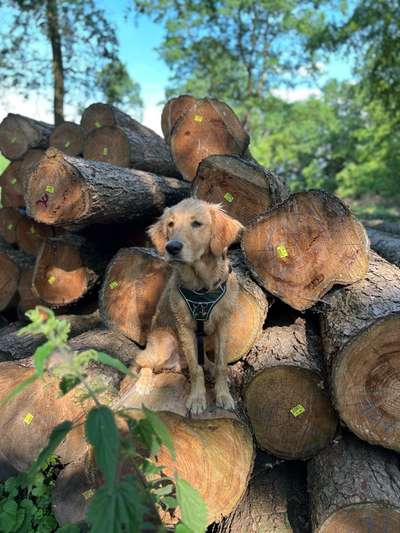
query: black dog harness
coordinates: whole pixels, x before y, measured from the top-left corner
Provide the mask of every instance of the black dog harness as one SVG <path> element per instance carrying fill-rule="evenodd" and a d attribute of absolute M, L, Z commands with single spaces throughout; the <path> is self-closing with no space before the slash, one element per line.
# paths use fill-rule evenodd
<path fill-rule="evenodd" d="M 226 292 L 226 281 L 220 284 L 217 289 L 207 292 L 205 290 L 193 291 L 182 287 L 178 287 L 179 291 L 186 303 L 193 318 L 196 322 L 196 334 L 198 354 L 198 361 L 200 365 L 204 365 L 204 338 L 205 334 L 204 327 L 204 322 L 209 319 L 210 314 L 215 306 L 222 298 Z"/>

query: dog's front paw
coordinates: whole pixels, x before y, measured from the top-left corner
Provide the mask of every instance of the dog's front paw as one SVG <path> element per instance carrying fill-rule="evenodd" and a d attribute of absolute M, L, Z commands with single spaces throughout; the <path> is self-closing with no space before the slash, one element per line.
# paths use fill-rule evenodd
<path fill-rule="evenodd" d="M 198 415 L 205 411 L 207 407 L 207 404 L 205 394 L 190 394 L 186 403 L 186 406 L 192 415 Z"/>
<path fill-rule="evenodd" d="M 229 391 L 225 391 L 223 392 L 217 392 L 216 395 L 216 405 L 221 408 L 227 410 L 234 410 L 235 408 L 235 403 L 233 398 Z"/>

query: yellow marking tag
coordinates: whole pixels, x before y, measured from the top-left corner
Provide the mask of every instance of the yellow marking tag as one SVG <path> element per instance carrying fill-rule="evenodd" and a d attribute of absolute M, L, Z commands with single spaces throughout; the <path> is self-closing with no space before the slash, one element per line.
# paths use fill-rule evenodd
<path fill-rule="evenodd" d="M 96 492 L 92 489 L 89 489 L 82 493 L 82 495 L 85 499 L 86 500 L 90 499 L 95 493 Z"/>
<path fill-rule="evenodd" d="M 284 244 L 281 244 L 277 246 L 277 252 L 280 259 L 284 259 L 285 258 L 289 255 L 286 248 Z"/>
<path fill-rule="evenodd" d="M 195 121 L 201 123 L 203 120 L 203 116 L 199 115 L 195 115 L 194 118 Z"/>
<path fill-rule="evenodd" d="M 17 140 L 17 138 L 15 137 L 13 137 L 10 142 L 13 144 L 15 144 Z"/>
<path fill-rule="evenodd" d="M 230 203 L 232 202 L 234 198 L 232 194 L 228 192 L 224 195 L 224 199 L 228 202 Z"/>
<path fill-rule="evenodd" d="M 104 147 L 102 151 L 102 155 L 107 156 L 108 154 L 108 148 L 106 147 Z"/>
<path fill-rule="evenodd" d="M 13 228 L 13 224 L 11 223 L 10 222 L 7 226 L 8 231 L 9 230 L 12 230 Z"/>
<path fill-rule="evenodd" d="M 47 185 L 45 189 L 45 191 L 50 193 L 54 193 L 54 186 L 50 185 Z"/>
<path fill-rule="evenodd" d="M 36 230 L 34 226 L 31 226 L 30 230 L 31 234 L 36 234 Z"/>
<path fill-rule="evenodd" d="M 119 286 L 117 285 L 119 285 L 117 281 L 113 280 L 109 285 L 110 288 L 113 289 L 117 287 Z"/>
<path fill-rule="evenodd" d="M 295 417 L 296 417 L 303 413 L 305 410 L 304 406 L 300 404 L 297 405 L 290 409 L 291 414 Z"/>
<path fill-rule="evenodd" d="M 71 145 L 71 143 L 69 140 L 65 142 L 64 147 L 67 148 Z"/>
<path fill-rule="evenodd" d="M 98 121 L 96 121 L 95 124 L 96 128 L 100 128 L 101 127 L 101 123 Z"/>
<path fill-rule="evenodd" d="M 10 182 L 13 186 L 14 185 L 17 183 L 17 179 L 15 177 L 11 179 L 10 178 Z"/>
<path fill-rule="evenodd" d="M 31 413 L 27 413 L 23 419 L 24 424 L 29 425 L 30 425 L 34 417 L 33 416 Z"/>
<path fill-rule="evenodd" d="M 57 278 L 53 275 L 52 275 L 48 278 L 48 282 L 51 286 L 52 285 L 55 283 L 56 279 Z"/>

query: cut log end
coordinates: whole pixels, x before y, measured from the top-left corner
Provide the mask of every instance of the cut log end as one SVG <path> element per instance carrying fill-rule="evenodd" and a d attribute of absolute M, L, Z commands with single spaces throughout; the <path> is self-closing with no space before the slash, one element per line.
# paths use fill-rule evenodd
<path fill-rule="evenodd" d="M 82 154 L 84 141 L 83 132 L 80 126 L 72 122 L 64 122 L 55 128 L 50 137 L 50 145 L 60 150 L 67 155 L 74 156 Z"/>
<path fill-rule="evenodd" d="M 65 243 L 58 242 L 56 243 L 48 241 L 43 244 L 37 257 L 33 279 L 33 287 L 39 298 L 51 306 L 59 307 L 73 303 L 78 300 L 87 292 L 88 286 L 88 274 L 87 269 L 82 261 L 79 248 Z"/>
<path fill-rule="evenodd" d="M 24 313 L 29 310 L 34 308 L 42 302 L 34 292 L 32 288 L 32 284 L 34 268 L 30 269 L 24 270 L 21 274 L 18 287 L 19 300 L 18 303 L 18 308 L 20 312 Z"/>
<path fill-rule="evenodd" d="M 0 143 L 1 151 L 5 157 L 11 160 L 16 160 L 21 158 L 29 148 L 29 142 L 26 136 L 22 133 L 19 125 L 13 115 L 9 115 L 2 121 L 0 128 Z"/>
<path fill-rule="evenodd" d="M 312 306 L 335 284 L 350 284 L 363 278 L 368 270 L 368 240 L 362 225 L 352 215 L 340 200 L 321 191 L 310 191 L 295 194 L 278 206 L 259 218 L 245 231 L 242 241 L 242 247 L 249 267 L 260 283 L 269 291 L 297 310 L 304 310 Z"/>
<path fill-rule="evenodd" d="M 37 255 L 44 240 L 54 235 L 53 228 L 36 222 L 28 217 L 22 217 L 18 223 L 16 229 L 16 240 L 20 249 L 27 253 L 35 256 Z"/>
<path fill-rule="evenodd" d="M 400 327 L 400 315 L 385 317 L 366 329 L 344 348 L 335 364 L 333 376 L 334 392 L 338 408 L 344 421 L 355 434 L 373 444 L 379 444 L 400 451 L 400 339 L 399 335 Z"/>
<path fill-rule="evenodd" d="M 85 159 L 100 161 L 123 167 L 130 167 L 130 162 L 129 143 L 127 137 L 121 128 L 112 126 L 106 126 L 93 130 L 88 136 L 84 146 L 84 155 Z"/>
<path fill-rule="evenodd" d="M 170 269 L 166 262 L 150 250 L 139 248 L 121 249 L 111 263 L 105 277 L 100 300 L 100 307 L 103 319 L 108 326 L 121 332 L 141 345 L 145 344 L 155 310 L 162 292 L 170 275 Z"/>
<path fill-rule="evenodd" d="M 16 293 L 19 277 L 19 270 L 17 265 L 8 256 L 6 252 L 0 251 L 0 312 L 7 308 L 12 301 Z"/>
<path fill-rule="evenodd" d="M 81 184 L 75 174 L 73 167 L 67 163 L 62 154 L 56 149 L 52 148 L 46 152 L 46 157 L 42 158 L 38 166 L 28 179 L 26 197 L 28 211 L 38 222 L 42 222 L 46 224 L 61 224 L 66 221 L 70 221 L 86 212 L 87 198 Z"/>
<path fill-rule="evenodd" d="M 323 448 L 333 439 L 337 425 L 337 420 L 327 395 L 320 385 L 320 378 L 312 371 L 293 366 L 270 367 L 259 373 L 250 381 L 245 391 L 245 403 L 258 445 L 263 449 L 288 459 L 307 459 Z"/>
<path fill-rule="evenodd" d="M 192 96 L 188 95 L 180 95 L 179 97 L 173 98 L 168 101 L 164 107 L 162 112 L 161 119 L 161 127 L 165 140 L 169 142 L 171 133 L 178 119 L 191 107 L 196 103 L 196 99 Z"/>
<path fill-rule="evenodd" d="M 3 207 L 22 207 L 25 205 L 21 183 L 21 176 L 20 171 L 21 165 L 21 161 L 12 161 L 4 171 L 0 178 L 1 196 L 1 202 Z"/>
<path fill-rule="evenodd" d="M 320 533 L 355 532 L 373 532 L 398 533 L 400 526 L 400 510 L 383 504 L 373 503 L 361 503 L 338 510 L 330 516 L 316 532 Z"/>
<path fill-rule="evenodd" d="M 17 241 L 17 235 L 16 230 L 17 226 L 23 217 L 17 209 L 10 207 L 4 207 L 0 209 L 0 235 L 7 243 L 11 244 L 15 244 Z"/>
<path fill-rule="evenodd" d="M 82 116 L 81 125 L 85 133 L 87 134 L 94 130 L 95 130 L 104 126 L 110 126 L 114 125 L 114 118 L 113 114 L 112 109 L 109 105 L 101 103 L 95 103 L 86 108 Z"/>

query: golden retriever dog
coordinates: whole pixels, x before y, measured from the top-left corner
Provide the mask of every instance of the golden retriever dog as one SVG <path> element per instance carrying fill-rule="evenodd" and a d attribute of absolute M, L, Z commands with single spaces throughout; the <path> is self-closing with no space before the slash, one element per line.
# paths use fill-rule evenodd
<path fill-rule="evenodd" d="M 214 334 L 215 341 L 214 350 L 215 355 L 214 368 L 216 403 L 219 407 L 226 409 L 234 409 L 234 401 L 230 393 L 227 378 L 227 365 L 225 359 L 226 340 L 229 333 L 226 326 L 227 318 L 236 305 L 239 289 L 236 275 L 231 270 L 227 256 L 227 249 L 238 237 L 243 227 L 241 223 L 226 214 L 219 205 L 191 198 L 183 201 L 171 208 L 167 208 L 157 222 L 149 228 L 148 233 L 159 254 L 163 256 L 172 266 L 172 274 L 159 302 L 152 324 L 146 349 L 139 354 L 135 362 L 141 369 L 142 378 L 151 377 L 152 370 L 160 370 L 174 351 L 178 351 L 185 356 L 190 374 L 191 388 L 186 406 L 193 415 L 199 414 L 207 408 L 204 372 L 198 358 L 196 331 L 197 323 L 192 314 L 189 304 L 185 299 L 182 293 L 186 291 L 195 295 L 210 295 L 216 302 L 204 324 L 204 331 L 206 335 Z"/>

